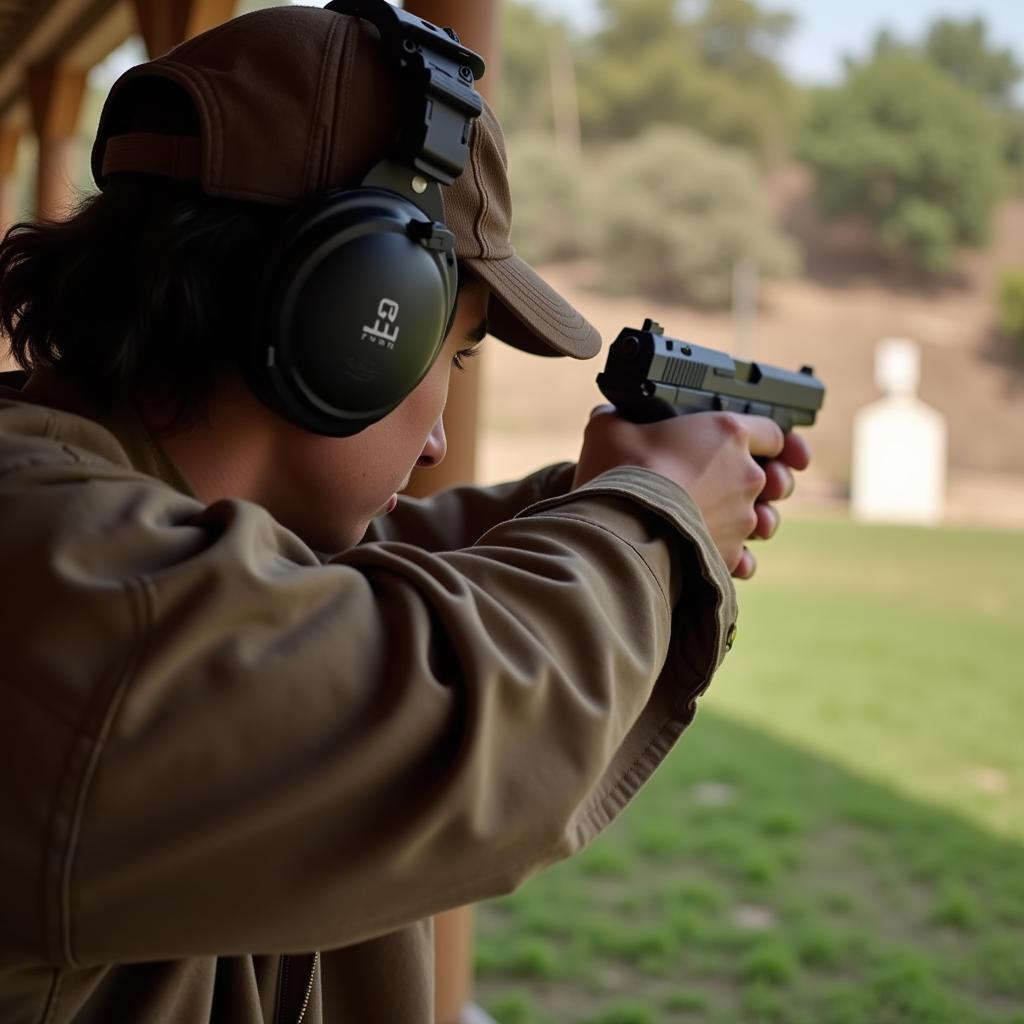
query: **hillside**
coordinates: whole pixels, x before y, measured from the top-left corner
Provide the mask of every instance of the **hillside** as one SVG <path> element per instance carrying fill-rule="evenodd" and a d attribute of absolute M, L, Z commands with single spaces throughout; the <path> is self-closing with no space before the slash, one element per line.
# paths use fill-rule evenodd
<path fill-rule="evenodd" d="M 809 362 L 829 387 L 825 410 L 809 435 L 816 459 L 802 485 L 803 498 L 818 503 L 841 500 L 849 487 L 851 419 L 856 410 L 879 396 L 874 384 L 874 347 L 881 338 L 895 336 L 913 338 L 922 345 L 922 399 L 948 416 L 950 436 L 950 519 L 1024 527 L 1024 360 L 1014 357 L 994 330 L 994 297 L 1000 270 L 1024 263 L 1024 199 L 1006 201 L 997 216 L 990 248 L 964 254 L 957 280 L 927 288 L 887 268 L 869 253 L 855 229 L 826 227 L 818 222 L 810 203 L 808 182 L 799 169 L 790 168 L 775 181 L 772 194 L 778 217 L 806 248 L 806 274 L 801 279 L 763 284 L 753 358 L 794 368 Z M 602 358 L 587 365 L 563 359 L 540 363 L 497 343 L 485 354 L 481 472 L 487 481 L 504 478 L 555 458 L 574 458 L 581 428 L 591 407 L 601 400 L 593 382 Z M 731 316 L 643 299 L 608 297 L 595 287 L 595 269 L 582 263 L 542 267 L 542 274 L 593 321 L 608 344 L 625 324 L 638 325 L 645 315 L 659 320 L 671 334 L 724 350 L 734 349 Z"/>

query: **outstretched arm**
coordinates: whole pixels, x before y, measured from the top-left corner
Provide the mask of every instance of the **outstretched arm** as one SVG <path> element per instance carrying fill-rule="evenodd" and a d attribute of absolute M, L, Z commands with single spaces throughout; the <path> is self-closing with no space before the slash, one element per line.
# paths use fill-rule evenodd
<path fill-rule="evenodd" d="M 541 469 L 519 480 L 487 487 L 464 485 L 447 489 L 425 499 L 401 497 L 395 510 L 386 516 L 377 518 L 371 524 L 362 542 L 391 541 L 407 543 L 432 552 L 456 550 L 471 545 L 485 532 L 499 523 L 513 518 L 524 509 L 540 501 L 568 493 L 573 483 L 574 464 L 558 463 Z"/>

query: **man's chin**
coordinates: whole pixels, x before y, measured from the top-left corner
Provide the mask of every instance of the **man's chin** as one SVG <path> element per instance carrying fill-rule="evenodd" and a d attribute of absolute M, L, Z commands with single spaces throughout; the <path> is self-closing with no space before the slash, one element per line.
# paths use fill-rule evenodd
<path fill-rule="evenodd" d="M 362 519 L 357 522 L 352 522 L 347 529 L 340 529 L 337 524 L 333 524 L 331 529 L 313 533 L 309 531 L 301 535 L 306 544 L 319 555 L 329 557 L 339 554 L 359 544 L 364 538 L 370 523 L 371 519 Z"/>
<path fill-rule="evenodd" d="M 373 520 L 386 515 L 393 510 L 397 502 L 397 495 L 393 495 L 390 499 L 374 511 L 368 518 L 352 524 L 351 528 L 343 535 L 336 531 L 318 538 L 319 543 L 309 545 L 320 554 L 336 554 L 355 546 L 363 540 Z"/>

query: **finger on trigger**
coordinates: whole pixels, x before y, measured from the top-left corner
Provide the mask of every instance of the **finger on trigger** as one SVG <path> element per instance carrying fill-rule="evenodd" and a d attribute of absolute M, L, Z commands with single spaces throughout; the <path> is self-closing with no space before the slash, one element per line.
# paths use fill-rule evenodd
<path fill-rule="evenodd" d="M 759 496 L 760 501 L 775 501 L 789 497 L 794 490 L 795 480 L 788 467 L 778 459 L 764 461 L 763 467 L 766 477 L 765 487 Z"/>
<path fill-rule="evenodd" d="M 787 465 L 798 471 L 806 469 L 810 462 L 811 456 L 809 445 L 803 436 L 793 431 L 786 435 L 785 445 L 780 457 Z"/>
<path fill-rule="evenodd" d="M 749 415 L 744 417 L 748 424 L 750 453 L 755 456 L 774 458 L 780 455 L 786 447 L 786 436 L 781 427 L 773 420 L 767 416 Z"/>

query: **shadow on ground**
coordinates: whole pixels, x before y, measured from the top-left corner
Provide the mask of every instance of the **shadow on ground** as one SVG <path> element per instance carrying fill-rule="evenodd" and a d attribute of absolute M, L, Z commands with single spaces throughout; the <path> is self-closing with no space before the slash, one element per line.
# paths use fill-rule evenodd
<path fill-rule="evenodd" d="M 862 777 L 705 708 L 668 761 L 615 825 L 585 853 L 538 876 L 515 894 L 479 908 L 478 998 L 502 1024 L 657 1024 L 680 1021 L 707 1024 L 1024 1024 L 1024 847 Z"/>

